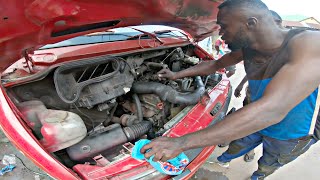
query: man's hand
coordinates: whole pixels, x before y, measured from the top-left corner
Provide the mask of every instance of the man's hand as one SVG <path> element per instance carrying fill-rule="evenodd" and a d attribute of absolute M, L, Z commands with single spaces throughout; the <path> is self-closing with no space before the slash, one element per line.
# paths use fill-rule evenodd
<path fill-rule="evenodd" d="M 235 89 L 234 96 L 238 98 L 241 97 L 241 91 L 243 88 L 243 86 L 239 86 Z"/>
<path fill-rule="evenodd" d="M 237 98 L 241 97 L 241 92 L 243 88 L 244 85 L 248 80 L 247 76 L 244 76 L 242 80 L 235 90 L 234 94 L 236 98 L 237 96 Z"/>
<path fill-rule="evenodd" d="M 182 146 L 183 144 L 183 139 L 181 138 L 175 138 L 163 137 L 159 137 L 143 147 L 142 146 L 141 152 L 145 157 L 147 159 L 154 155 L 153 161 L 158 162 L 156 161 L 160 161 L 164 162 L 170 159 L 174 158 L 183 152 Z M 148 149 L 150 149 L 151 150 L 147 152 Z"/>
<path fill-rule="evenodd" d="M 164 69 L 160 70 L 157 74 L 160 80 L 168 79 L 172 80 L 176 80 L 177 78 L 175 76 L 176 73 L 173 72 L 168 69 Z"/>

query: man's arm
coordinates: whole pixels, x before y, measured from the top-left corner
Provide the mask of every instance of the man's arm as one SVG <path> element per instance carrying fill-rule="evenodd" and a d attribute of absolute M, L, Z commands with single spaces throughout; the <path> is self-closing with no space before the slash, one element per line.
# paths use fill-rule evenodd
<path fill-rule="evenodd" d="M 239 86 L 242 87 L 243 87 L 243 86 L 248 80 L 247 75 L 245 75 L 242 80 L 238 86 L 239 88 Z"/>
<path fill-rule="evenodd" d="M 216 54 L 218 55 L 220 50 L 221 40 L 222 39 L 218 38 L 215 43 L 215 50 L 218 52 Z"/>
<path fill-rule="evenodd" d="M 316 47 L 320 47 L 320 32 L 306 32 L 293 38 L 290 44 L 290 62 L 283 66 L 267 87 L 262 98 L 244 107 L 228 116 L 222 121 L 213 126 L 197 132 L 189 134 L 179 138 L 169 138 L 163 137 L 156 140 L 147 145 L 142 148 L 143 154 L 146 150 L 151 148 L 151 151 L 145 153 L 145 157 L 155 156 L 154 161 L 158 160 L 165 161 L 176 156 L 183 151 L 194 148 L 209 146 L 241 138 L 272 125 L 278 123 L 286 116 L 288 112 L 309 95 L 317 88 L 320 83 L 320 72 L 318 68 L 320 65 L 320 53 Z"/>
<path fill-rule="evenodd" d="M 245 75 L 240 83 L 235 90 L 234 94 L 237 98 L 241 96 L 241 92 L 243 88 L 243 86 L 248 80 L 247 76 Z"/>
<path fill-rule="evenodd" d="M 216 54 L 218 55 L 220 50 L 219 45 L 218 47 L 216 44 L 215 49 L 217 53 Z"/>
<path fill-rule="evenodd" d="M 205 61 L 197 65 L 187 69 L 174 73 L 167 69 L 164 69 L 158 72 L 158 76 L 161 78 L 166 78 L 174 80 L 177 79 L 185 77 L 201 76 L 213 74 L 214 73 L 218 70 L 226 67 L 232 65 L 236 64 L 242 60 L 242 51 L 235 51 L 237 52 L 232 52 L 224 56 L 220 59 L 216 61 Z"/>

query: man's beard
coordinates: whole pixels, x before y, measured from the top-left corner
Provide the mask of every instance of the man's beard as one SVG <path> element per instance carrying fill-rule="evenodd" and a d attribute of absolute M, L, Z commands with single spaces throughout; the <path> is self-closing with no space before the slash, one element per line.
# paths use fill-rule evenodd
<path fill-rule="evenodd" d="M 249 47 L 250 43 L 250 41 L 244 30 L 241 27 L 234 37 L 232 41 L 228 44 L 228 48 L 232 51 L 236 51 L 241 49 Z"/>

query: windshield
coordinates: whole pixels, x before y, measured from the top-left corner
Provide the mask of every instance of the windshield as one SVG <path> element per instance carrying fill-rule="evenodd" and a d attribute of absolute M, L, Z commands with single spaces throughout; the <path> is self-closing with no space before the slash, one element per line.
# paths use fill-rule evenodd
<path fill-rule="evenodd" d="M 128 40 L 143 39 L 147 39 L 152 38 L 142 32 L 132 29 L 133 28 L 148 32 L 155 34 L 158 38 L 162 38 L 171 37 L 182 38 L 187 39 L 186 35 L 183 34 L 181 30 L 174 28 L 166 26 L 145 25 L 143 26 L 133 26 L 132 28 L 128 27 L 111 29 L 107 31 L 103 32 L 92 33 L 87 35 L 77 37 L 62 41 L 57 43 L 51 44 L 46 45 L 40 48 L 40 50 L 54 48 L 70 46 L 81 45 L 100 43 L 119 41 Z"/>

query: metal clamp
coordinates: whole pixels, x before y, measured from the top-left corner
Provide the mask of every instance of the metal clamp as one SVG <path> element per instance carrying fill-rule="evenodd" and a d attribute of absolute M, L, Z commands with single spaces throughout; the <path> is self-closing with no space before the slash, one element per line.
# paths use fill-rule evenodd
<path fill-rule="evenodd" d="M 105 157 L 100 154 L 100 155 L 94 157 L 93 160 L 95 160 L 97 164 L 97 165 L 102 166 L 108 166 L 106 165 L 110 164 L 110 160 L 109 162 Z"/>

